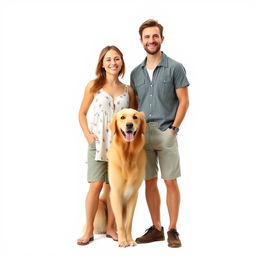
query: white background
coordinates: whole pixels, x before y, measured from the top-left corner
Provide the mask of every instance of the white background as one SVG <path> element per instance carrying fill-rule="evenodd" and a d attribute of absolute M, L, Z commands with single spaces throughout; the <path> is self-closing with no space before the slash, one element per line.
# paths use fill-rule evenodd
<path fill-rule="evenodd" d="M 103 1 L 56 1 L 17 1 L 1 1 L 1 93 L 1 229 L 1 255 L 39 256 L 66 255 L 86 255 L 103 253 L 129 255 L 135 253 L 185 255 L 255 255 L 255 181 L 255 85 L 255 61 L 256 55 L 255 18 L 256 8 L 252 1 L 163 1 Z M 129 72 L 144 59 L 145 53 L 139 41 L 138 28 L 148 18 L 157 19 L 164 27 L 165 40 L 161 48 L 165 53 L 185 66 L 190 84 L 190 106 L 179 135 L 179 145 L 182 164 L 182 176 L 179 180 L 182 199 L 178 227 L 183 245 L 180 249 L 168 249 L 166 241 L 122 249 L 112 240 L 97 236 L 96 241 L 85 247 L 76 246 L 76 239 L 80 236 L 84 220 L 84 200 L 88 187 L 86 179 L 86 159 L 87 145 L 78 122 L 78 112 L 86 83 L 93 79 L 98 56 L 103 47 L 113 44 L 118 46 L 124 54 L 127 70 L 124 81 L 129 84 Z M 144 185 L 142 185 L 134 219 L 133 237 L 140 236 L 151 224 L 144 196 Z M 168 217 L 165 202 L 165 189 L 163 181 L 158 180 L 162 198 L 161 213 L 163 227 L 168 228 Z"/>

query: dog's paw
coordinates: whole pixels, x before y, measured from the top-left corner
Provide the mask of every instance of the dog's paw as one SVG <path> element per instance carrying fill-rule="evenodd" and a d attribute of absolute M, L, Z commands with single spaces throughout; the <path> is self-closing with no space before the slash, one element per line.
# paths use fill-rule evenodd
<path fill-rule="evenodd" d="M 129 240 L 131 241 L 128 241 L 129 246 L 136 246 L 138 244 L 133 240 Z"/>
<path fill-rule="evenodd" d="M 124 241 L 118 241 L 119 248 L 120 247 L 126 247 L 130 245 L 126 242 L 128 241 L 122 240 Z"/>

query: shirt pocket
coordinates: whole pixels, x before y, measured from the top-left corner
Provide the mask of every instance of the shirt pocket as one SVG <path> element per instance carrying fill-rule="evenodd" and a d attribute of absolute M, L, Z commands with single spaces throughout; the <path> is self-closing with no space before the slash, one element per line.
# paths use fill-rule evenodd
<path fill-rule="evenodd" d="M 144 96 L 145 96 L 146 92 L 146 84 L 144 79 L 140 79 L 140 80 L 135 81 L 135 85 L 137 93 L 137 94 L 139 97 L 140 98 Z"/>
<path fill-rule="evenodd" d="M 160 92 L 162 97 L 166 98 L 168 95 L 168 97 L 176 93 L 175 92 L 175 91 L 171 77 L 163 77 L 160 81 Z"/>

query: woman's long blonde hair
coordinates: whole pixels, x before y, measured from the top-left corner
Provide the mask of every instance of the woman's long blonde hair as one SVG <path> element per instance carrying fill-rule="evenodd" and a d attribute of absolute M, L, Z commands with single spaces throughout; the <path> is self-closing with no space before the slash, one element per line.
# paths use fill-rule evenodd
<path fill-rule="evenodd" d="M 104 68 L 103 67 L 103 60 L 106 54 L 109 50 L 113 50 L 117 52 L 120 56 L 122 60 L 122 67 L 118 75 L 122 77 L 122 79 L 125 73 L 125 65 L 122 52 L 115 46 L 113 45 L 111 46 L 107 46 L 103 49 L 102 50 L 99 56 L 98 62 L 96 68 L 96 78 L 94 81 L 94 83 L 90 90 L 91 90 L 91 92 L 95 93 L 102 88 L 106 80 L 106 72 Z"/>

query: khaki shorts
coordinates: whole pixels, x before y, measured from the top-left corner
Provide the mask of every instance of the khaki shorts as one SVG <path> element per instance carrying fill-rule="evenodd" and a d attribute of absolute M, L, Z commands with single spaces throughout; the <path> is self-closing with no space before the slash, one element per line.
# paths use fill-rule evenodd
<path fill-rule="evenodd" d="M 95 160 L 96 148 L 95 141 L 90 145 L 88 147 L 88 162 L 87 177 L 87 181 L 90 182 L 104 182 L 109 183 L 108 180 L 108 162 Z"/>
<path fill-rule="evenodd" d="M 175 135 L 173 135 L 169 129 L 162 131 L 158 128 L 158 123 L 154 122 L 150 123 L 147 123 L 147 129 L 145 133 L 145 144 L 144 148 L 146 152 L 147 156 L 146 172 L 145 179 L 148 180 L 158 176 L 158 162 L 160 167 L 161 173 L 161 178 L 165 180 L 170 180 L 175 179 L 181 176 L 180 169 L 180 161 L 179 156 L 177 139 Z"/>

